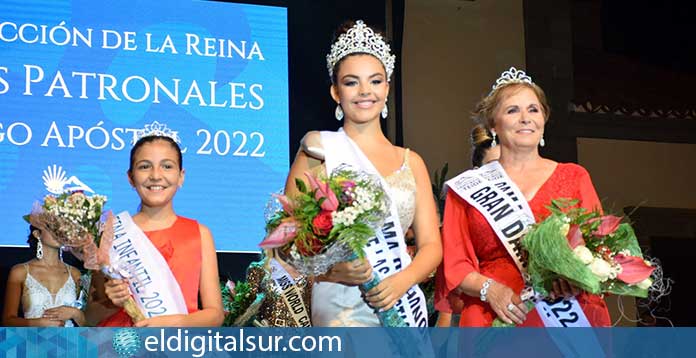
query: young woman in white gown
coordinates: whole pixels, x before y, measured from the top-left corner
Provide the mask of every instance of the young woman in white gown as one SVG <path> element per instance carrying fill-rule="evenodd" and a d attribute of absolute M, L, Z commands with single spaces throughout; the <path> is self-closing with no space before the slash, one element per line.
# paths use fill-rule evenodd
<path fill-rule="evenodd" d="M 297 193 L 295 178 L 305 180 L 304 173 L 308 171 L 329 171 L 339 163 L 355 159 L 363 163 L 362 169 L 382 177 L 398 219 L 393 221 L 398 228 L 399 247 L 405 247 L 402 236 L 412 225 L 415 231 L 418 251 L 413 261 L 397 254 L 404 264 L 383 277 L 381 283 L 363 296 L 357 286 L 371 279 L 375 263 L 364 259 L 335 265 L 326 275 L 316 277 L 312 292 L 312 325 L 317 326 L 380 326 L 379 319 L 374 312 L 379 309 L 386 310 L 398 304 L 405 306 L 415 302 L 409 325 L 427 323 L 427 311 L 423 312 L 424 299 L 417 286 L 439 265 L 442 253 L 436 210 L 427 168 L 420 156 L 413 151 L 393 145 L 383 134 L 380 123 L 380 114 L 386 118 L 386 101 L 389 89 L 389 79 L 394 67 L 394 57 L 380 35 L 360 21 L 343 24 L 327 58 L 332 84 L 329 92 L 337 104 L 336 118 L 344 123 L 338 132 L 310 132 L 305 135 L 286 182 L 286 193 L 292 195 Z M 346 157 L 345 145 L 353 157 Z M 408 292 L 409 299 L 399 301 Z"/>
<path fill-rule="evenodd" d="M 30 226 L 29 245 L 36 254 L 36 258 L 24 263 L 18 264 L 12 268 L 8 277 L 3 314 L 3 326 L 38 326 L 43 327 L 85 325 L 84 312 L 74 306 L 78 298 L 79 291 L 80 273 L 78 269 L 62 262 L 59 251 L 61 247 L 48 230 Z M 24 313 L 22 318 L 18 314 L 20 304 Z"/>

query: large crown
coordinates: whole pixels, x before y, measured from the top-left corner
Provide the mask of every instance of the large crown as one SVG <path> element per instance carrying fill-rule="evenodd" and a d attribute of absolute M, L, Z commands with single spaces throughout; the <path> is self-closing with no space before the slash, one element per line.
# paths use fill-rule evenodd
<path fill-rule="evenodd" d="M 146 137 L 155 136 L 170 137 L 175 143 L 181 144 L 181 141 L 178 135 L 178 131 L 174 131 L 167 127 L 166 123 L 159 123 L 158 121 L 154 121 L 151 123 L 145 125 L 143 129 L 137 130 L 134 135 L 133 144 L 142 138 Z"/>
<path fill-rule="evenodd" d="M 391 54 L 389 45 L 385 42 L 380 34 L 377 34 L 361 20 L 358 20 L 353 27 L 349 29 L 346 33 L 340 35 L 334 44 L 332 44 L 330 52 L 326 57 L 329 76 L 332 77 L 334 66 L 343 58 L 348 55 L 355 53 L 366 53 L 372 55 L 381 61 L 385 68 L 388 81 L 393 73 L 395 62 L 395 55 Z"/>
<path fill-rule="evenodd" d="M 527 75 L 524 71 L 518 70 L 514 67 L 512 67 L 508 70 L 503 72 L 492 87 L 491 93 L 497 89 L 505 85 L 512 83 L 526 83 L 533 84 L 531 77 Z"/>

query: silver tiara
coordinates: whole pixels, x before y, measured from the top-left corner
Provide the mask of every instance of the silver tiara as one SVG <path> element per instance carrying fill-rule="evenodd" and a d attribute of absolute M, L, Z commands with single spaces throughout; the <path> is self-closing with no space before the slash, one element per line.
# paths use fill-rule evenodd
<path fill-rule="evenodd" d="M 152 123 L 144 125 L 144 129 L 136 130 L 134 134 L 133 143 L 134 144 L 139 140 L 145 137 L 155 136 L 168 137 L 172 139 L 175 143 L 181 144 L 181 141 L 178 135 L 178 131 L 174 131 L 167 127 L 166 123 L 159 123 L 158 121 L 153 121 Z"/>
<path fill-rule="evenodd" d="M 497 89 L 505 85 L 512 83 L 526 83 L 533 84 L 532 78 L 526 74 L 523 70 L 518 70 L 514 67 L 512 67 L 508 70 L 503 72 L 492 87 L 491 93 Z"/>
<path fill-rule="evenodd" d="M 355 53 L 366 53 L 372 55 L 381 61 L 386 70 L 388 82 L 395 67 L 395 55 L 391 54 L 390 47 L 383 39 L 381 35 L 376 33 L 361 20 L 358 20 L 353 27 L 345 33 L 340 35 L 334 44 L 332 44 L 330 52 L 326 57 L 329 76 L 333 77 L 333 68 L 341 59 L 348 55 Z"/>

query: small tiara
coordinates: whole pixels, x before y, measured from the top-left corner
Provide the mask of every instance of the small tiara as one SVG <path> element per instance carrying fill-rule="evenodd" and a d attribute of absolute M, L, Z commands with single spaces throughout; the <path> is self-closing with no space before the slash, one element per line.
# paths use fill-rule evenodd
<path fill-rule="evenodd" d="M 386 70 L 388 81 L 393 73 L 395 62 L 395 55 L 391 54 L 390 47 L 383 39 L 381 35 L 376 33 L 361 20 L 358 20 L 353 27 L 349 29 L 346 33 L 340 35 L 334 44 L 332 44 L 330 52 L 326 57 L 329 76 L 332 77 L 334 66 L 343 58 L 348 55 L 355 53 L 366 53 L 372 55 L 381 61 Z"/>
<path fill-rule="evenodd" d="M 508 84 L 513 83 L 526 83 L 533 84 L 532 78 L 526 74 L 523 70 L 518 70 L 514 67 L 512 67 L 508 70 L 503 72 L 492 87 L 491 93 L 501 87 Z"/>
<path fill-rule="evenodd" d="M 158 121 L 154 121 L 151 123 L 145 125 L 143 129 L 135 130 L 133 144 L 145 137 L 158 136 L 171 138 L 175 143 L 181 144 L 181 141 L 178 135 L 178 131 L 174 131 L 167 127 L 166 123 L 159 123 Z"/>

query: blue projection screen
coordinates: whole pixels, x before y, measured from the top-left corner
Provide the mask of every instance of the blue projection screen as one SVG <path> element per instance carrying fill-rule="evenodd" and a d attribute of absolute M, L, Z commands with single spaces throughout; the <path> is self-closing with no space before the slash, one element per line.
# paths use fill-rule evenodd
<path fill-rule="evenodd" d="M 218 251 L 255 251 L 264 234 L 264 207 L 270 195 L 282 187 L 288 170 L 289 131 L 288 95 L 287 8 L 204 1 L 136 1 L 50 0 L 34 1 L 0 2 L 0 226 L 4 231 L 0 238 L 0 246 L 25 246 L 28 227 L 21 217 L 30 211 L 33 203 L 52 191 L 80 189 L 106 195 L 108 209 L 135 213 L 140 200 L 128 183 L 126 173 L 135 130 L 155 121 L 177 132 L 185 149 L 183 163 L 186 173 L 185 182 L 175 198 L 175 210 L 180 215 L 197 219 L 212 230 Z"/>

